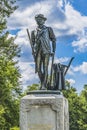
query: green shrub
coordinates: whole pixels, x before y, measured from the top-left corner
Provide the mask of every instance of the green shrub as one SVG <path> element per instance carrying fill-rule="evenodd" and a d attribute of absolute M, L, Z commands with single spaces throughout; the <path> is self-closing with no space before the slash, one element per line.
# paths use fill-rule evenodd
<path fill-rule="evenodd" d="M 10 128 L 10 130 L 20 130 L 19 127 L 12 127 L 14 128 Z"/>

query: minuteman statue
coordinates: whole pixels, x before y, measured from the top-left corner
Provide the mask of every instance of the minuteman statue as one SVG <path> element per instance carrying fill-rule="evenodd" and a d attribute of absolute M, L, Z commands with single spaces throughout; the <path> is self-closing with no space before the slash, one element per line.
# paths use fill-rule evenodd
<path fill-rule="evenodd" d="M 51 56 L 55 54 L 56 44 L 56 39 L 52 28 L 50 27 L 45 26 L 44 24 L 47 19 L 48 18 L 45 18 L 43 14 L 39 14 L 35 16 L 35 19 L 38 26 L 37 27 L 34 31 L 31 32 L 31 41 L 33 52 L 34 57 L 35 61 L 35 72 L 39 74 L 38 75 L 40 80 L 41 85 L 40 89 L 44 90 L 47 89 L 48 75 L 48 68 L 50 56 Z M 51 46 L 52 43 L 52 48 Z"/>

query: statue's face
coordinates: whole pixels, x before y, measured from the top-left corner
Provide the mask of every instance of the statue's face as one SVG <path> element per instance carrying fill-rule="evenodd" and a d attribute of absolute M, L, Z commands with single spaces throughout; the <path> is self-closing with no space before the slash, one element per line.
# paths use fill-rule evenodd
<path fill-rule="evenodd" d="M 45 21 L 44 19 L 40 18 L 39 17 L 36 21 L 38 25 L 44 25 Z"/>

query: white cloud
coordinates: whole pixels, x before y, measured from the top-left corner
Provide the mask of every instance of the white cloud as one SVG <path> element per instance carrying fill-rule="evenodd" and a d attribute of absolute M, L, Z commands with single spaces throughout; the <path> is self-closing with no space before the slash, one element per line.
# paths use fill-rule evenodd
<path fill-rule="evenodd" d="M 55 57 L 54 62 L 55 63 L 64 63 L 68 61 L 69 61 L 70 58 L 68 57 L 63 57 L 59 58 Z"/>
<path fill-rule="evenodd" d="M 87 51 L 87 37 L 85 33 L 84 32 L 85 27 L 87 27 L 87 16 L 83 16 L 79 13 L 81 12 L 76 11 L 70 4 L 67 4 L 66 7 L 66 11 L 65 12 L 67 19 L 66 24 L 71 28 L 69 32 L 69 34 L 76 34 L 78 38 L 77 41 L 73 41 L 72 44 L 72 45 L 75 49 L 74 50 L 76 53 L 77 51 L 82 52 Z"/>
<path fill-rule="evenodd" d="M 75 80 L 73 79 L 65 79 L 70 83 L 71 87 L 74 83 L 75 85 Z"/>
<path fill-rule="evenodd" d="M 78 66 L 73 68 L 75 72 L 78 72 L 79 71 L 83 73 L 83 74 L 87 74 L 87 62 L 83 62 L 82 64 Z"/>
<path fill-rule="evenodd" d="M 35 15 L 39 13 L 41 13 L 48 17 L 49 14 L 54 6 L 54 4 L 55 2 L 44 1 L 40 2 L 39 1 L 37 2 L 32 5 L 31 5 L 23 10 L 20 10 L 20 8 L 14 12 L 8 20 L 8 28 L 10 29 L 25 28 L 29 27 L 29 28 L 31 31 L 34 27 L 35 29 L 36 23 L 34 19 Z"/>
<path fill-rule="evenodd" d="M 69 1 L 65 0 L 59 0 L 58 2 L 51 0 L 52 1 L 46 0 L 45 0 L 40 2 L 41 1 L 34 2 L 34 3 L 29 5 L 29 2 L 27 1 L 29 6 L 22 10 L 20 8 L 14 12 L 8 20 L 8 28 L 11 29 L 18 29 L 29 28 L 30 31 L 36 28 L 36 23 L 34 19 L 35 15 L 39 13 L 42 13 L 48 18 L 47 23 L 49 26 L 53 27 L 54 31 L 56 35 L 56 37 L 70 35 L 70 36 L 77 35 L 75 36 L 80 37 L 85 27 L 87 27 L 87 16 L 83 16 L 70 5 Z M 78 41 L 73 41 L 72 45 L 74 48 L 77 47 L 76 52 L 77 50 L 81 52 L 81 50 L 84 51 L 86 51 L 86 42 L 85 44 L 86 39 L 84 39 L 84 35 L 83 34 L 83 39 L 78 39 Z M 64 6 L 64 11 L 63 9 Z M 78 43 L 79 41 L 79 45 Z"/>
<path fill-rule="evenodd" d="M 35 83 L 39 83 L 39 79 L 37 75 L 38 74 L 35 74 L 34 64 L 32 61 L 31 63 L 27 62 L 22 62 L 20 61 L 18 65 L 19 65 L 21 74 L 21 79 L 20 79 L 22 82 L 23 87 L 25 90 L 27 86 L 32 84 Z"/>
<path fill-rule="evenodd" d="M 65 13 L 66 19 L 64 21 L 60 22 L 59 22 L 57 18 L 56 21 L 56 22 L 52 24 L 53 26 L 56 30 L 56 34 L 59 36 L 65 35 L 65 33 L 64 35 L 65 31 L 63 30 L 67 30 L 66 31 L 66 35 L 73 35 L 73 34 L 79 36 L 82 32 L 84 29 L 84 27 L 87 27 L 87 16 L 83 16 L 79 13 L 81 12 L 76 11 L 72 6 L 72 4 L 71 6 L 68 2 L 66 5 L 65 3 L 65 10 L 64 15 Z M 58 29 L 62 30 L 61 33 L 57 31 L 59 30 L 56 29 Z"/>
<path fill-rule="evenodd" d="M 71 65 L 67 73 L 68 75 L 73 76 L 74 74 L 73 70 L 73 66 Z"/>
<path fill-rule="evenodd" d="M 72 29 L 70 31 L 72 32 L 70 33 L 79 34 L 77 33 L 81 31 L 82 32 L 84 27 L 86 27 L 87 25 L 87 16 L 82 16 L 80 12 L 76 11 L 70 4 L 67 4 L 65 10 L 65 14 L 67 18 L 66 24 Z"/>
<path fill-rule="evenodd" d="M 72 6 L 72 5 L 69 4 L 71 3 L 67 3 L 66 5 L 65 3 L 65 10 L 64 15 L 65 13 L 66 18 L 63 22 L 59 22 L 57 18 L 56 21 L 56 22 L 52 24 L 53 28 L 55 28 L 56 37 L 57 36 L 61 36 L 61 37 L 65 35 L 69 35 L 67 36 L 71 35 L 74 36 L 72 35 L 76 35 L 78 39 L 77 40 L 76 42 L 73 38 L 72 46 L 74 47 L 74 51 L 76 52 L 78 51 L 83 52 L 87 51 L 87 36 L 86 36 L 87 34 L 83 33 L 84 32 L 84 28 L 86 28 L 87 26 L 87 16 L 82 16 L 80 12 L 76 11 Z M 60 1 L 61 3 L 62 5 L 62 1 Z"/>
<path fill-rule="evenodd" d="M 17 37 L 15 41 L 17 43 L 20 45 L 29 45 L 29 41 L 26 29 L 24 29 L 20 30 L 17 34 Z"/>
<path fill-rule="evenodd" d="M 59 8 L 63 6 L 63 1 L 62 0 L 58 0 L 58 6 Z"/>
<path fill-rule="evenodd" d="M 21 54 L 20 61 L 23 60 L 21 61 L 26 61 L 31 62 L 33 60 L 32 51 L 29 39 L 28 38 L 27 32 L 26 29 L 21 29 L 17 34 L 17 39 L 16 37 L 15 43 L 19 45 L 21 48 Z"/>
<path fill-rule="evenodd" d="M 75 47 L 74 52 L 80 51 L 78 52 L 83 52 L 87 51 L 87 38 L 84 37 L 76 41 L 74 41 L 72 42 L 72 46 Z"/>
<path fill-rule="evenodd" d="M 80 51 L 78 52 L 82 52 L 87 51 L 87 28 L 84 28 L 84 31 L 83 29 L 82 34 L 81 32 L 77 40 L 72 42 L 72 46 L 76 49 L 73 50 L 76 52 Z"/>

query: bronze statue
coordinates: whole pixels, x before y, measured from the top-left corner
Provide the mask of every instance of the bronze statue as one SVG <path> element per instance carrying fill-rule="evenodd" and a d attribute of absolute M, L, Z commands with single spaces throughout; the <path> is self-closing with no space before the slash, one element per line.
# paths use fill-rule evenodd
<path fill-rule="evenodd" d="M 35 19 L 37 23 L 38 27 L 33 31 L 32 30 L 31 36 L 31 40 L 33 52 L 35 59 L 35 63 L 36 67 L 35 72 L 38 73 L 39 78 L 41 83 L 41 89 L 45 89 L 47 88 L 48 72 L 49 59 L 52 54 L 54 55 L 56 47 L 56 39 L 52 28 L 50 27 L 46 27 L 44 24 L 47 19 L 48 18 L 45 18 L 43 14 L 39 14 L 35 16 Z M 51 47 L 50 42 L 52 42 L 52 53 L 51 51 Z"/>
<path fill-rule="evenodd" d="M 52 28 L 50 27 L 48 27 L 44 25 L 46 20 L 48 19 L 42 14 L 39 14 L 35 16 L 35 18 L 37 25 L 38 25 L 36 29 L 31 32 L 31 38 L 28 30 L 27 28 L 27 31 L 30 42 L 35 63 L 35 72 L 38 73 L 38 74 L 40 81 L 41 86 L 40 87 L 41 90 L 46 90 L 44 89 L 53 90 L 51 89 L 56 90 L 60 90 L 65 89 L 65 84 L 64 80 L 65 81 L 64 77 L 69 68 L 71 63 L 73 59 L 72 57 L 71 59 L 68 66 L 63 65 L 59 63 L 58 64 L 54 64 L 53 61 L 54 61 L 54 57 L 56 46 L 56 39 Z M 50 81 L 48 81 L 48 68 L 50 56 L 52 56 L 52 63 L 51 68 Z M 53 79 L 53 85 L 52 87 L 51 83 Z M 51 45 L 52 43 L 52 47 Z"/>

